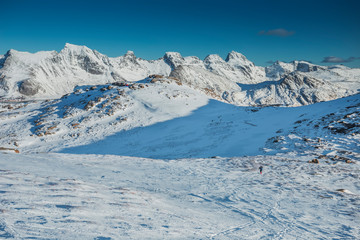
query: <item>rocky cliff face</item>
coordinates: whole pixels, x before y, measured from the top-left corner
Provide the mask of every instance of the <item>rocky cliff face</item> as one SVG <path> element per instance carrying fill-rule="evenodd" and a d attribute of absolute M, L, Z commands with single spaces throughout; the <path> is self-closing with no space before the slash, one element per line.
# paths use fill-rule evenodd
<path fill-rule="evenodd" d="M 33 54 L 11 50 L 0 56 L 0 97 L 5 98 L 55 98 L 72 91 L 76 85 L 93 85 L 129 81 L 138 81 L 144 79 L 153 74 L 175 77 L 183 83 L 208 94 L 211 97 L 239 105 L 255 105 L 280 104 L 294 106 L 329 100 L 349 95 L 357 92 L 360 87 L 360 70 L 341 67 L 325 67 L 316 65 L 303 61 L 294 61 L 290 63 L 278 62 L 266 68 L 256 66 L 243 55 L 233 51 L 228 54 L 225 60 L 215 54 L 209 55 L 203 60 L 193 56 L 185 57 L 176 52 L 168 52 L 160 59 L 148 61 L 135 56 L 134 52 L 129 51 L 123 56 L 112 58 L 83 46 L 68 44 L 59 52 L 54 51 L 40 52 Z"/>

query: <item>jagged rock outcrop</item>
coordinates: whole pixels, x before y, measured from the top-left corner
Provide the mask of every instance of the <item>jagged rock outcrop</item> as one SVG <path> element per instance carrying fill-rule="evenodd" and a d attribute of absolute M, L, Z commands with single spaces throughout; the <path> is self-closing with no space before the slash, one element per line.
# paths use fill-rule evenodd
<path fill-rule="evenodd" d="M 171 68 L 171 70 L 173 70 L 177 67 L 181 65 L 190 65 L 195 66 L 204 67 L 203 61 L 201 61 L 198 57 L 194 56 L 182 57 L 180 53 L 174 52 L 166 52 L 163 58 L 166 64 L 167 63 Z"/>
<path fill-rule="evenodd" d="M 174 52 L 166 52 L 163 58 L 164 58 L 164 61 L 172 68 L 170 69 L 175 69 L 177 66 L 182 65 L 185 61 L 185 60 L 181 55 L 180 53 Z"/>

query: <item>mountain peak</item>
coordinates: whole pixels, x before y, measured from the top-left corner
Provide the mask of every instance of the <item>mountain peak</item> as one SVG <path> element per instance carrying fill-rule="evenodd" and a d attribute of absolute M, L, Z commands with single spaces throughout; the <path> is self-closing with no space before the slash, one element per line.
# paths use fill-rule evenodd
<path fill-rule="evenodd" d="M 166 52 L 164 56 L 164 58 L 173 58 L 171 59 L 181 58 L 181 59 L 183 58 L 179 52 Z"/>
<path fill-rule="evenodd" d="M 207 56 L 206 56 L 204 60 L 205 63 L 216 62 L 224 62 L 224 60 L 217 54 L 211 54 Z"/>
<path fill-rule="evenodd" d="M 65 43 L 65 48 L 76 49 L 88 48 L 84 45 L 77 45 L 69 43 Z"/>
<path fill-rule="evenodd" d="M 176 52 L 166 52 L 163 58 L 164 58 L 164 61 L 173 69 L 180 65 L 184 62 L 184 58 L 182 57 L 180 53 Z"/>
<path fill-rule="evenodd" d="M 19 51 L 12 49 L 11 49 L 7 51 L 4 56 L 6 57 L 9 56 L 13 55 L 17 53 L 19 53 Z"/>
<path fill-rule="evenodd" d="M 135 56 L 134 52 L 130 50 L 128 50 L 125 55 L 126 56 Z"/>
<path fill-rule="evenodd" d="M 134 53 L 134 52 L 129 50 L 129 52 L 128 50 L 124 56 L 124 60 L 134 63 L 136 63 L 136 57 Z"/>
<path fill-rule="evenodd" d="M 243 54 L 242 54 L 235 51 L 231 51 L 230 54 L 229 52 L 225 61 L 227 62 L 233 60 L 249 61 L 248 60 Z"/>
<path fill-rule="evenodd" d="M 66 43 L 64 48 L 60 51 L 63 52 L 72 52 L 77 53 L 86 52 L 90 52 L 93 51 L 89 48 L 83 45 L 76 45 L 68 43 Z"/>

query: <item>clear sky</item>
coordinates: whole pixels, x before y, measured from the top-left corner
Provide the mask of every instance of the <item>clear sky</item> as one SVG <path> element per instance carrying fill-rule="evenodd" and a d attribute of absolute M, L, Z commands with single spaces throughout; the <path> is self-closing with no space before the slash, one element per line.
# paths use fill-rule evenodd
<path fill-rule="evenodd" d="M 1 17 L 0 28 L 0 55 L 11 49 L 32 52 L 43 50 L 61 50 L 67 42 L 72 44 L 85 45 L 111 57 L 123 55 L 128 50 L 133 50 L 136 56 L 146 59 L 156 59 L 162 57 L 166 51 L 178 51 L 184 56 L 197 56 L 203 59 L 209 54 L 216 53 L 225 58 L 228 52 L 234 50 L 242 53 L 257 65 L 266 66 L 272 61 L 280 61 L 305 60 L 324 65 L 341 63 L 353 67 L 360 67 L 360 0 L 319 0 L 279 1 L 259 0 L 134 0 L 123 1 L 96 0 L 0 0 Z"/>

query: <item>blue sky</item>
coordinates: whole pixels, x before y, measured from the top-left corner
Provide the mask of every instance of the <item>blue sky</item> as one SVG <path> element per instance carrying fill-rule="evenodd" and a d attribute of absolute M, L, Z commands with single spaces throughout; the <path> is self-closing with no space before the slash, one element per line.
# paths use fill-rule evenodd
<path fill-rule="evenodd" d="M 303 0 L 299 1 L 221 0 L 216 1 L 190 0 L 167 1 L 161 0 L 131 0 L 127 1 L 91 0 L 84 1 L 68 0 L 0 0 L 1 12 L 0 35 L 0 55 L 11 49 L 33 52 L 44 50 L 61 50 L 66 42 L 86 46 L 112 57 L 123 55 L 128 50 L 133 50 L 136 56 L 146 59 L 156 59 L 163 56 L 166 51 L 178 51 L 184 56 L 194 55 L 203 58 L 210 54 L 216 53 L 225 58 L 228 52 L 234 50 L 242 53 L 257 65 L 266 66 L 272 61 L 308 60 L 318 64 L 342 64 L 353 67 L 360 67 L 360 1 L 342 0 L 313 1 Z"/>

